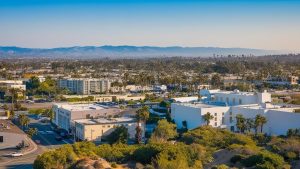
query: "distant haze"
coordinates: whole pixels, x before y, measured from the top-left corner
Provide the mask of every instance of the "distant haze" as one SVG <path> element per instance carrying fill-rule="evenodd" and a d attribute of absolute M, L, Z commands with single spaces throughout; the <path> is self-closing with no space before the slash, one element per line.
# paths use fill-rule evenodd
<path fill-rule="evenodd" d="M 115 58 L 135 57 L 133 58 L 156 57 L 170 57 L 174 56 L 193 57 L 205 57 L 234 55 L 245 56 L 249 56 L 253 55 L 257 56 L 273 54 L 279 54 L 285 52 L 258 49 L 238 48 L 228 48 L 206 47 L 163 47 L 141 46 L 101 46 L 97 47 L 93 46 L 85 46 L 81 47 L 54 48 L 49 49 L 35 48 L 4 47 L 0 47 L 0 58 L 28 57 L 33 57 L 62 58 L 79 58 L 83 59 L 96 58 L 102 58 L 106 57 Z"/>
<path fill-rule="evenodd" d="M 293 52 L 300 52 L 300 0 L 0 0 L 0 46 L 18 46 L 32 48 L 51 48 L 65 46 L 100 46 L 108 44 L 118 46 L 122 45 L 143 46 L 188 46 L 192 47 L 207 46 L 230 48 L 249 48 L 273 50 L 287 50 Z"/>

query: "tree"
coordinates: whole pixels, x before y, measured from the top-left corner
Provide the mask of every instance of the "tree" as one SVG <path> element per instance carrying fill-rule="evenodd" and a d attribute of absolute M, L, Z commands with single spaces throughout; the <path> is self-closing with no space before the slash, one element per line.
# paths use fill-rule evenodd
<path fill-rule="evenodd" d="M 257 135 L 257 129 L 259 126 L 261 130 L 261 134 L 263 131 L 263 127 L 265 123 L 266 125 L 267 121 L 266 117 L 263 116 L 259 114 L 257 116 L 256 114 L 254 125 L 255 123 L 255 127 L 256 133 Z"/>
<path fill-rule="evenodd" d="M 210 124 L 210 120 L 211 120 L 215 117 L 209 113 L 211 112 L 206 113 L 206 114 L 202 116 L 203 120 L 205 121 L 207 126 Z"/>
<path fill-rule="evenodd" d="M 137 109 L 136 116 L 136 117 L 138 121 L 139 122 L 143 121 L 141 122 L 147 122 L 145 121 L 149 119 L 149 107 L 147 106 L 143 106 L 143 107 L 138 110 Z"/>
<path fill-rule="evenodd" d="M 20 114 L 18 117 L 18 121 L 21 126 L 22 126 L 23 130 L 24 130 L 24 128 L 26 125 L 27 127 L 30 121 L 30 119 L 24 114 Z"/>
<path fill-rule="evenodd" d="M 221 78 L 219 74 L 214 74 L 216 75 L 213 75 L 211 79 L 211 83 L 212 85 L 217 87 L 221 86 L 222 82 Z"/>
<path fill-rule="evenodd" d="M 167 120 L 164 119 L 159 121 L 158 120 L 158 124 L 151 137 L 151 141 L 163 143 L 163 142 L 167 142 L 168 140 L 177 136 L 176 127 L 176 125 L 167 121 Z"/>
<path fill-rule="evenodd" d="M 40 86 L 40 82 L 38 77 L 34 76 L 30 78 L 30 79 L 26 84 L 26 88 L 32 90 L 33 88 L 33 90 L 38 88 Z"/>
<path fill-rule="evenodd" d="M 43 113 L 45 116 L 50 118 L 50 121 L 52 121 L 54 117 L 54 111 L 51 109 L 46 109 L 46 111 L 45 109 Z"/>
<path fill-rule="evenodd" d="M 28 135 L 31 139 L 32 137 L 32 136 L 37 134 L 38 130 L 37 128 L 29 128 L 27 132 Z"/>
<path fill-rule="evenodd" d="M 246 119 L 242 116 L 244 115 L 238 114 L 236 117 L 236 122 L 237 120 L 236 125 L 237 129 L 238 128 L 241 133 L 244 133 L 245 129 L 247 128 L 246 123 Z"/>
<path fill-rule="evenodd" d="M 111 144 L 117 143 L 121 143 L 125 144 L 127 143 L 128 133 L 128 129 L 124 126 L 118 126 L 120 127 L 116 127 L 115 130 L 106 137 L 107 141 Z"/>
<path fill-rule="evenodd" d="M 255 127 L 254 120 L 250 118 L 247 118 L 246 121 L 246 129 L 249 133 L 251 130 L 251 129 Z"/>
<path fill-rule="evenodd" d="M 141 144 L 142 142 L 142 132 L 143 132 L 140 126 L 138 124 L 136 128 L 136 132 L 135 137 L 136 143 Z"/>
<path fill-rule="evenodd" d="M 138 144 L 142 143 L 142 135 L 141 122 L 145 123 L 148 118 L 149 120 L 149 107 L 145 106 L 143 106 L 143 107 L 138 110 L 137 109 L 136 116 L 137 122 L 138 124 L 136 128 L 136 133 L 135 138 L 136 136 L 136 141 Z"/>

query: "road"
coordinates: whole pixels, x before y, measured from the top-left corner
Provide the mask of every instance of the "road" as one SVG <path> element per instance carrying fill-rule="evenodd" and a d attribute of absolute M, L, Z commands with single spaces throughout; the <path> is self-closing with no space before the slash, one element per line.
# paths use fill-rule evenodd
<path fill-rule="evenodd" d="M 33 115 L 30 118 L 30 122 L 29 127 L 34 127 L 38 129 L 38 134 L 32 137 L 34 138 L 32 138 L 36 143 L 38 139 L 39 143 L 40 142 L 38 145 L 38 149 L 32 153 L 19 157 L 14 158 L 1 156 L 0 167 L 0 169 L 30 169 L 34 168 L 32 166 L 34 161 L 39 154 L 41 154 L 49 149 L 57 148 L 65 144 L 71 144 L 73 143 L 72 139 L 67 139 L 60 141 L 55 140 L 56 133 L 52 131 L 52 129 L 50 123 L 43 123 L 39 120 L 35 119 Z M 16 150 L 8 150 L 4 153 L 7 154 L 11 152 L 13 152 Z"/>

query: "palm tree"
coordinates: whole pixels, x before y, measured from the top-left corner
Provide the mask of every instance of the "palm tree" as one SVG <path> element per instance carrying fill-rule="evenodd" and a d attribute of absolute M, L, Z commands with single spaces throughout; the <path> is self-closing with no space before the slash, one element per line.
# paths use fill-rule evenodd
<path fill-rule="evenodd" d="M 203 120 L 205 121 L 207 126 L 209 125 L 210 121 L 211 120 L 215 117 L 209 113 L 211 112 L 207 112 L 206 114 L 202 116 Z"/>
<path fill-rule="evenodd" d="M 29 128 L 27 132 L 28 136 L 31 138 L 32 138 L 34 134 L 35 136 L 38 132 L 38 129 L 36 128 Z"/>
<path fill-rule="evenodd" d="M 250 118 L 247 118 L 246 121 L 246 129 L 250 134 L 251 129 L 254 128 L 255 124 L 254 126 L 254 120 Z"/>
<path fill-rule="evenodd" d="M 136 116 L 137 119 L 140 123 L 141 121 L 144 122 L 147 120 L 148 120 L 149 116 L 149 107 L 147 106 L 143 106 L 143 107 L 138 110 L 137 109 Z"/>
<path fill-rule="evenodd" d="M 23 130 L 24 130 L 24 128 L 26 125 L 27 127 L 30 121 L 30 119 L 24 114 L 20 114 L 18 117 L 19 124 L 21 125 Z"/>
<path fill-rule="evenodd" d="M 254 125 L 255 123 L 255 127 L 256 133 L 257 135 L 257 129 L 259 126 L 261 130 L 261 134 L 263 131 L 263 127 L 265 123 L 266 125 L 267 121 L 266 117 L 263 116 L 258 114 L 257 116 L 256 114 Z"/>
<path fill-rule="evenodd" d="M 238 114 L 236 117 L 236 122 L 237 120 L 236 125 L 237 129 L 238 128 L 241 133 L 245 133 L 244 132 L 246 128 L 246 119 L 242 116 L 244 115 Z"/>
<path fill-rule="evenodd" d="M 262 133 L 263 132 L 263 128 L 264 124 L 268 123 L 267 122 L 267 121 L 266 117 L 262 116 L 260 120 L 261 132 Z"/>
<path fill-rule="evenodd" d="M 136 128 L 136 133 L 135 138 L 136 136 L 136 141 L 138 144 L 142 143 L 142 135 L 141 122 L 147 122 L 145 121 L 149 119 L 149 107 L 145 106 L 143 106 L 143 107 L 138 110 L 137 109 L 136 116 L 137 122 L 138 124 Z"/>

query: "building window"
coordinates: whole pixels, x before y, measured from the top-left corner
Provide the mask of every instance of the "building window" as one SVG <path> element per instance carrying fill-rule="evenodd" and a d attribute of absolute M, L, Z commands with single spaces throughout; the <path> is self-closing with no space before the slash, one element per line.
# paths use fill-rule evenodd
<path fill-rule="evenodd" d="M 213 114 L 216 116 L 217 116 L 217 113 Z"/>
<path fill-rule="evenodd" d="M 239 104 L 242 104 L 242 99 L 239 99 Z"/>
<path fill-rule="evenodd" d="M 217 126 L 217 122 L 215 122 L 215 126 Z"/>
<path fill-rule="evenodd" d="M 229 98 L 227 96 L 226 101 L 228 104 L 229 102 Z"/>
<path fill-rule="evenodd" d="M 230 115 L 232 115 L 232 112 L 230 112 Z"/>
<path fill-rule="evenodd" d="M 225 123 L 225 119 L 226 118 L 222 117 L 222 125 L 226 124 Z"/>
<path fill-rule="evenodd" d="M 233 105 L 235 105 L 235 98 L 233 98 L 233 99 L 232 102 L 233 100 Z"/>
<path fill-rule="evenodd" d="M 230 123 L 234 122 L 233 121 L 233 118 L 231 116 L 230 118 Z"/>
<path fill-rule="evenodd" d="M 222 116 L 224 116 L 224 112 L 222 112 Z"/>

